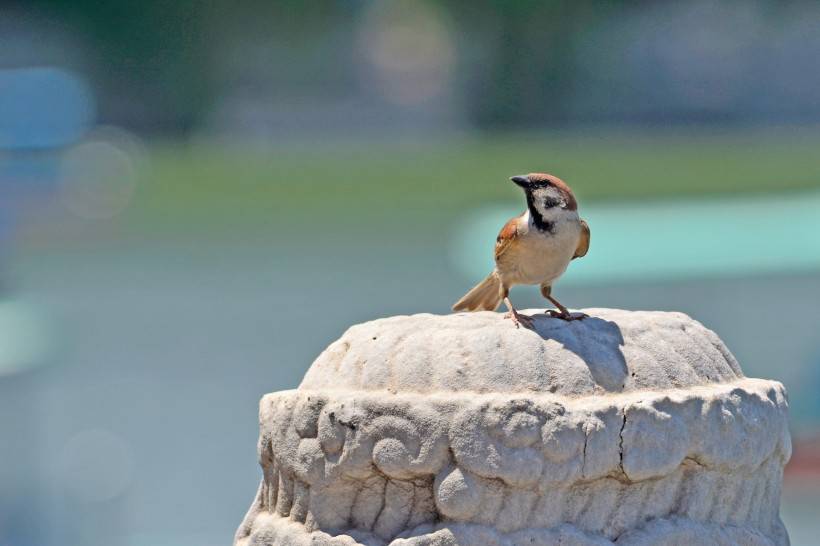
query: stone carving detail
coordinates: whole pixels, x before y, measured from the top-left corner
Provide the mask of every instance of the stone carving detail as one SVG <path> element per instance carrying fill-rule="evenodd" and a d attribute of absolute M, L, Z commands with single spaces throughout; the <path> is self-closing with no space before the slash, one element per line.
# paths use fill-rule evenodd
<path fill-rule="evenodd" d="M 287 545 L 403 546 L 605 544 L 632 545 L 695 543 L 780 545 L 789 543 L 778 514 L 782 469 L 790 455 L 785 391 L 779 383 L 738 376 L 728 381 L 685 388 L 642 389 L 599 395 L 568 396 L 546 392 L 490 393 L 395 392 L 304 388 L 266 395 L 260 404 L 259 456 L 264 475 L 257 497 L 236 535 L 236 546 Z M 689 319 L 706 337 L 713 348 L 714 334 Z M 725 348 L 713 352 L 721 358 L 732 357 Z M 702 362 L 691 367 L 709 368 Z"/>

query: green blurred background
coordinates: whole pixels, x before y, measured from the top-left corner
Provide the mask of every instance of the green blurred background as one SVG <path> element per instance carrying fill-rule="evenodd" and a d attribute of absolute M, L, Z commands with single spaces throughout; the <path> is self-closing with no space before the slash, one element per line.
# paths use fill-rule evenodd
<path fill-rule="evenodd" d="M 207 546 L 229 543 L 261 477 L 256 463 L 257 401 L 265 392 L 295 387 L 315 356 L 353 323 L 391 314 L 443 312 L 491 268 L 494 236 L 506 218 L 524 209 L 523 198 L 507 177 L 533 171 L 553 172 L 573 185 L 593 232 L 591 254 L 573 264 L 554 292 L 568 306 L 682 310 L 719 332 L 749 374 L 782 380 L 790 391 L 795 455 L 787 470 L 783 517 L 795 545 L 817 544 L 820 491 L 820 194 L 820 6 L 813 2 L 539 2 L 461 1 L 233 2 L 32 0 L 0 4 L 0 546 Z M 512 299 L 522 307 L 543 307 L 536 289 L 516 288 Z"/>

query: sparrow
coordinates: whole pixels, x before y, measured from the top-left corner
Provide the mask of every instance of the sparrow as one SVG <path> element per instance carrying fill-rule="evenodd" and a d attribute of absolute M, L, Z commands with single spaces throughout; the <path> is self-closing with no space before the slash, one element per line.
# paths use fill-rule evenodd
<path fill-rule="evenodd" d="M 579 217 L 577 202 L 569 186 L 557 176 L 541 173 L 532 173 L 528 175 L 514 176 L 509 179 L 523 189 L 526 197 L 527 209 L 521 214 L 509 220 L 503 227 L 497 237 L 494 251 L 495 269 L 480 283 L 453 305 L 453 311 L 464 311 L 495 310 L 503 299 L 509 311 L 507 315 L 516 326 L 532 327 L 532 318 L 519 313 L 512 304 L 508 296 L 510 288 L 515 285 L 540 285 L 542 295 L 558 309 L 546 311 L 550 316 L 566 320 L 583 319 L 586 315 L 572 315 L 551 293 L 553 284 L 566 270 L 570 261 L 587 254 L 590 242 L 590 230 L 588 224 Z"/>

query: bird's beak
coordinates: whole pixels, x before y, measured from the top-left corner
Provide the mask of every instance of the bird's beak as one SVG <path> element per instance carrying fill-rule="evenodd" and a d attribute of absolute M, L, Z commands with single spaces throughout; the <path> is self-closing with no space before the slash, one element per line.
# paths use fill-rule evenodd
<path fill-rule="evenodd" d="M 529 177 L 525 175 L 521 175 L 517 176 L 514 176 L 509 179 L 519 186 L 525 189 L 530 188 L 531 184 L 530 185 Z"/>

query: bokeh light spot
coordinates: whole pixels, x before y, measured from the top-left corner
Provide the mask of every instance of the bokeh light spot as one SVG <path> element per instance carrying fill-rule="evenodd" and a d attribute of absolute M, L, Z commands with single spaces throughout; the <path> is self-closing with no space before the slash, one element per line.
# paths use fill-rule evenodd
<path fill-rule="evenodd" d="M 373 2 L 364 17 L 360 33 L 360 41 L 364 56 L 371 70 L 370 76 L 385 100 L 401 105 L 414 105 L 439 96 L 449 87 L 456 56 L 456 50 L 440 11 L 423 2 Z"/>
<path fill-rule="evenodd" d="M 116 139 L 98 137 L 83 142 L 68 150 L 62 159 L 60 169 L 60 198 L 67 209 L 77 216 L 88 219 L 106 219 L 111 218 L 122 212 L 130 203 L 136 187 L 136 167 L 132 147 Z"/>

